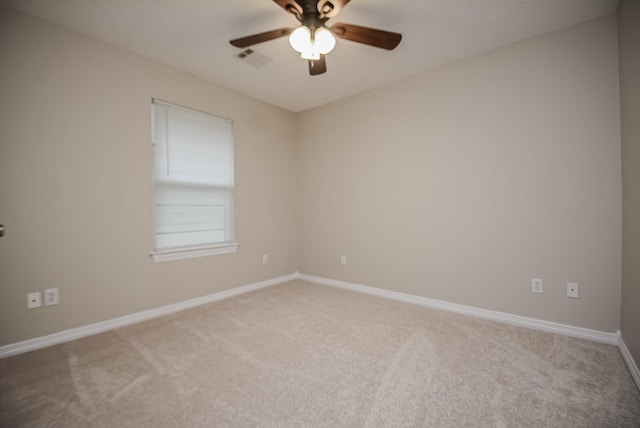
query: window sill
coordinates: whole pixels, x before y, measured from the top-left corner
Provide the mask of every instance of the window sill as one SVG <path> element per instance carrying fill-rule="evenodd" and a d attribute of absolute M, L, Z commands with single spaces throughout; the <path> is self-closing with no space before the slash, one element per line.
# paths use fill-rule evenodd
<path fill-rule="evenodd" d="M 151 252 L 151 256 L 155 262 L 163 262 L 202 257 L 222 254 L 235 253 L 239 244 L 237 243 L 230 244 L 224 244 L 212 246 L 200 247 L 195 247 L 179 249 L 170 249 Z"/>

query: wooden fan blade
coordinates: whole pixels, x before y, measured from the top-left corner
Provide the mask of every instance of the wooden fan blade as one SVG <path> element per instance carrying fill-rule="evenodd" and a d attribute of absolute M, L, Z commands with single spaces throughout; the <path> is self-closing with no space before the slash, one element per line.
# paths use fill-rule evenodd
<path fill-rule="evenodd" d="M 302 7 L 297 3 L 293 0 L 274 0 L 278 5 L 286 11 L 293 14 L 298 20 L 302 20 L 303 11 Z"/>
<path fill-rule="evenodd" d="M 324 55 L 320 55 L 320 59 L 318 60 L 308 60 L 309 70 L 310 75 L 315 76 L 313 75 L 318 75 L 323 73 L 327 71 L 325 57 Z"/>
<path fill-rule="evenodd" d="M 340 11 L 350 0 L 319 0 L 317 6 L 318 11 L 321 19 L 327 19 L 334 18 Z"/>
<path fill-rule="evenodd" d="M 399 44 L 402 38 L 402 34 L 344 23 L 337 23 L 332 26 L 331 30 L 337 37 L 351 41 L 365 44 L 383 49 L 392 50 Z"/>
<path fill-rule="evenodd" d="M 290 28 L 280 28 L 280 29 L 269 31 L 248 36 L 236 39 L 230 41 L 230 44 L 236 47 L 241 48 L 245 48 L 250 46 L 282 37 L 289 35 L 293 30 Z"/>

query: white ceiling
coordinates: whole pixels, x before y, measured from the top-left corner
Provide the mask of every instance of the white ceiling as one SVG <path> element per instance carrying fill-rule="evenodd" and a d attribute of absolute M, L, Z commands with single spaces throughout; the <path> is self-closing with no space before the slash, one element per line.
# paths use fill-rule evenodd
<path fill-rule="evenodd" d="M 298 112 L 427 71 L 455 60 L 616 12 L 618 0 L 351 0 L 332 22 L 344 22 L 403 33 L 403 40 L 394 51 L 387 51 L 339 39 L 335 49 L 326 57 L 328 73 L 309 77 L 307 65 L 290 47 L 286 37 L 256 45 L 255 50 L 273 59 L 265 67 L 256 68 L 237 59 L 234 55 L 241 51 L 227 43 L 231 39 L 282 27 L 294 27 L 298 22 L 271 0 L 0 0 L 0 4 L 85 34 L 186 71 L 293 112 Z"/>

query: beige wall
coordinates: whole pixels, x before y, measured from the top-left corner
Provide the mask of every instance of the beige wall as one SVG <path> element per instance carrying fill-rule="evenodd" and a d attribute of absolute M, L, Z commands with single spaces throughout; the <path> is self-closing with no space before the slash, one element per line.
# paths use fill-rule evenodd
<path fill-rule="evenodd" d="M 300 114 L 299 123 L 300 272 L 609 332 L 619 329 L 621 265 L 621 198 L 619 112 L 616 18 L 608 17 L 449 65 L 436 71 Z M 566 298 L 566 282 L 580 283 L 580 300 Z M 530 279 L 535 277 L 544 279 L 544 294 L 531 294 Z M 347 255 L 347 265 L 339 266 L 339 255 Z"/>
<path fill-rule="evenodd" d="M 622 336 L 636 363 L 640 365 L 640 162 L 640 5 L 639 1 L 621 0 L 618 15 L 620 70 L 621 115 L 623 191 L 623 251 L 621 329 Z"/>
<path fill-rule="evenodd" d="M 7 227 L 6 237 L 0 238 L 0 341 L 1 345 L 152 308 L 294 272 L 297 266 L 295 233 L 290 226 L 296 221 L 295 186 L 295 115 L 181 72 L 23 15 L 0 9 L 0 222 Z M 236 145 L 236 235 L 240 245 L 237 254 L 155 264 L 148 255 L 153 245 L 150 154 L 150 104 L 152 96 L 233 119 Z M 26 310 L 26 293 L 59 286 L 61 305 L 31 310 Z M 261 254 L 270 254 L 270 264 L 262 265 Z"/>
<path fill-rule="evenodd" d="M 0 345 L 141 311 L 300 270 L 306 273 L 611 332 L 620 326 L 621 211 L 618 78 L 615 18 L 607 18 L 481 55 L 402 82 L 310 111 L 297 116 L 176 70 L 45 23 L 0 8 L 0 223 L 7 225 L 7 235 L 0 239 Z M 236 143 L 236 234 L 241 246 L 236 254 L 156 264 L 147 256 L 153 244 L 149 127 L 149 104 L 152 96 L 234 119 Z M 60 287 L 61 305 L 27 311 L 26 292 Z M 582 298 L 573 301 L 565 297 L 565 282 L 580 282 Z M 541 296 L 530 293 L 530 278 L 543 277 L 545 290 Z M 261 265 L 261 254 L 270 254 L 270 265 Z M 347 266 L 338 265 L 341 254 L 347 255 Z"/>

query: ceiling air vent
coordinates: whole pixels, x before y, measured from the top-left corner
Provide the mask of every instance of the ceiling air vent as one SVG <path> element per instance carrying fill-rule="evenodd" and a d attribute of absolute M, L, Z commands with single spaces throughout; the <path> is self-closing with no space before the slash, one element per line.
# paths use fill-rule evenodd
<path fill-rule="evenodd" d="M 251 65 L 256 68 L 259 68 L 269 63 L 272 59 L 250 48 L 248 48 L 236 55 L 237 58 L 246 63 Z"/>

